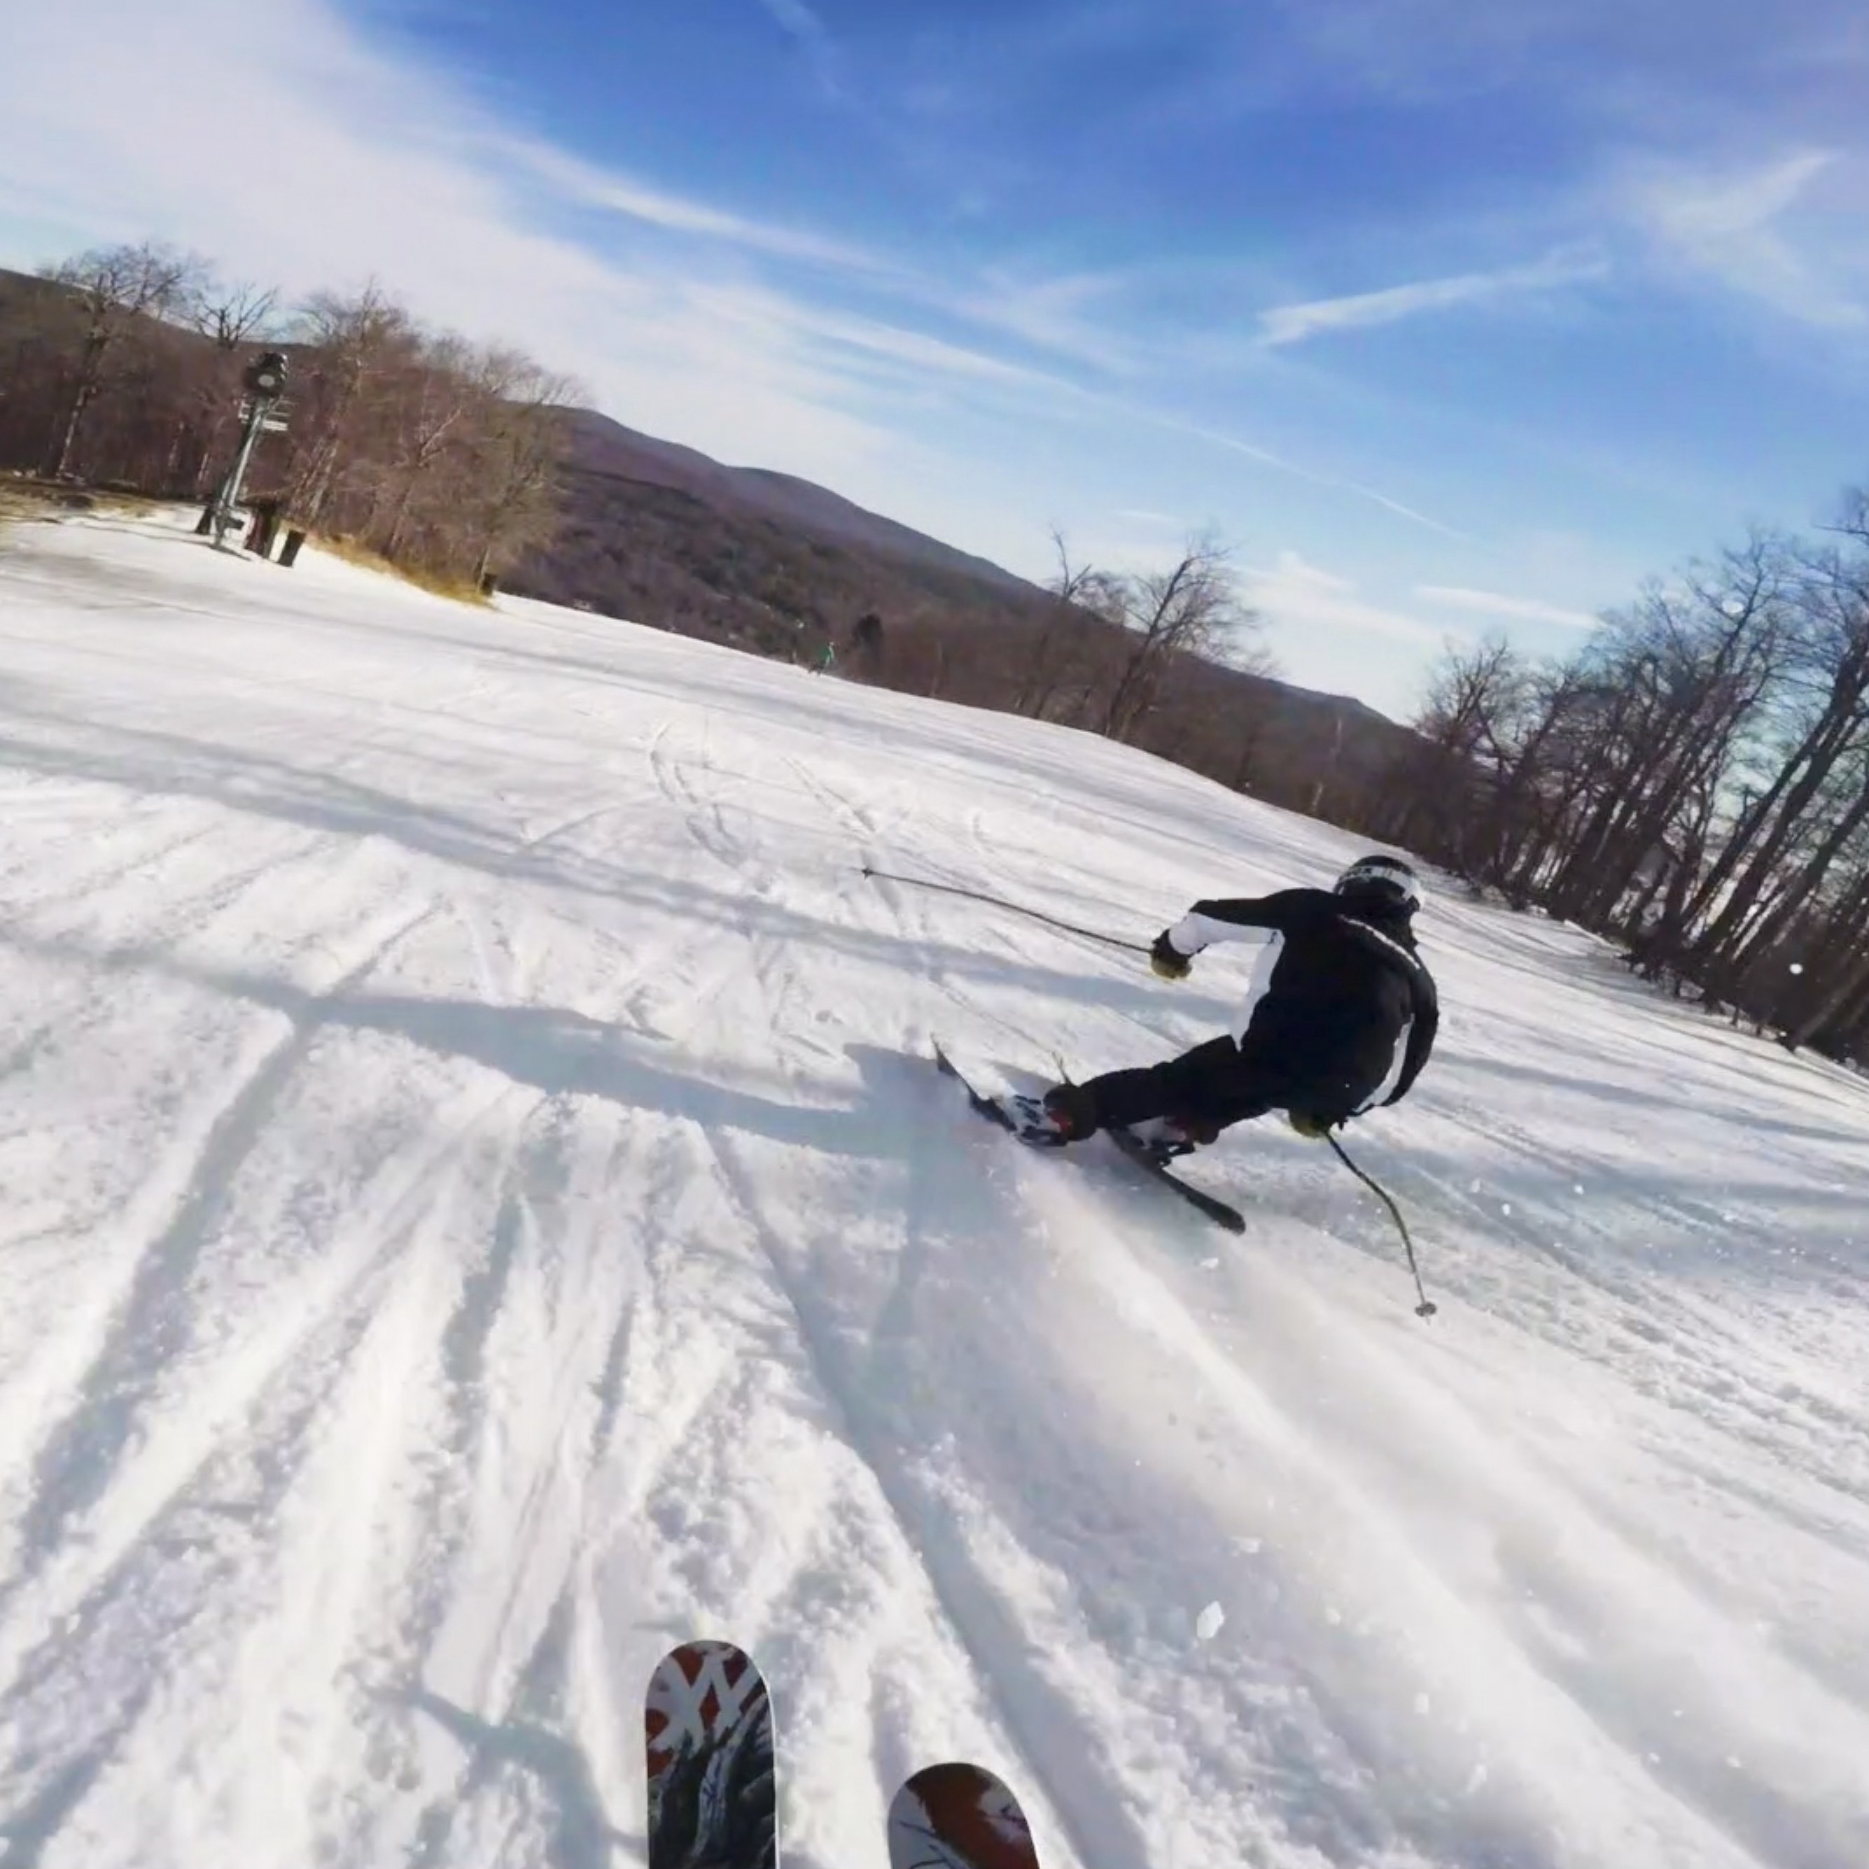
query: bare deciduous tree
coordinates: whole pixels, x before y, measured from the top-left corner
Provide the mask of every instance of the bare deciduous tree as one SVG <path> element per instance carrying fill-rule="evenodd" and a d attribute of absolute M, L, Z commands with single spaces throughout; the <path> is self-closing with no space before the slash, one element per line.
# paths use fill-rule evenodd
<path fill-rule="evenodd" d="M 148 242 L 93 250 L 45 270 L 43 276 L 72 296 L 84 319 L 84 336 L 68 410 L 48 469 L 55 478 L 68 476 L 85 413 L 105 389 L 107 360 L 138 317 L 160 317 L 185 303 L 193 286 L 206 275 L 206 263 L 199 258 Z"/>
<path fill-rule="evenodd" d="M 1058 569 L 1047 587 L 1054 600 L 1038 630 L 1032 632 L 1011 705 L 1014 711 L 1031 717 L 1075 722 L 1080 719 L 1092 685 L 1088 617 L 1106 617 L 1113 605 L 1106 575 L 1087 565 L 1074 565 L 1063 531 L 1054 526 L 1051 533 Z"/>
<path fill-rule="evenodd" d="M 1120 624 L 1128 638 L 1124 663 L 1103 710 L 1099 730 L 1111 738 L 1128 739 L 1153 705 L 1167 664 L 1177 655 L 1210 657 L 1240 638 L 1254 622 L 1241 599 L 1227 549 L 1213 537 L 1189 539 L 1178 562 L 1161 572 L 1107 577 L 1103 585 L 1108 620 Z"/>
<path fill-rule="evenodd" d="M 250 284 L 221 282 L 201 260 L 149 244 L 88 252 L 31 280 L 0 278 L 0 464 L 55 469 L 154 492 L 198 497 L 227 467 L 238 432 L 242 371 L 263 336 L 289 350 L 292 417 L 287 433 L 263 436 L 248 479 L 257 496 L 279 499 L 290 522 L 355 542 L 451 584 L 484 578 L 549 537 L 556 517 L 563 409 L 576 388 L 508 347 L 485 349 L 423 329 L 379 287 L 313 299 L 287 329 L 275 324 L 275 295 Z"/>
<path fill-rule="evenodd" d="M 367 456 L 371 389 L 397 362 L 406 362 L 416 348 L 416 334 L 410 316 L 374 282 L 352 296 L 321 294 L 309 301 L 300 316 L 297 334 L 302 366 L 295 374 L 295 398 L 299 405 L 288 499 L 292 510 L 308 528 L 320 526 L 338 485 L 340 469 L 358 470 Z"/>
<path fill-rule="evenodd" d="M 266 336 L 273 325 L 278 303 L 278 291 L 243 282 L 223 282 L 211 276 L 201 281 L 186 307 L 185 322 L 223 352 L 233 352 Z"/>
<path fill-rule="evenodd" d="M 478 440 L 477 496 L 472 511 L 475 552 L 473 578 L 477 585 L 550 537 L 558 511 L 558 468 L 564 452 L 564 415 L 583 392 L 572 379 L 547 371 L 515 352 L 489 352 L 482 378 L 487 417 Z"/>

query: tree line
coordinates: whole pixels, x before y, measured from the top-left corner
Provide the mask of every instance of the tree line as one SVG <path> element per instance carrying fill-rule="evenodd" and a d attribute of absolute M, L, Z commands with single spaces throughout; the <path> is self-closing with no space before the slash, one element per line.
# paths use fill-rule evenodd
<path fill-rule="evenodd" d="M 150 243 L 92 249 L 28 277 L 0 278 L 0 467 L 154 497 L 208 501 L 238 445 L 242 372 L 263 346 L 287 355 L 286 430 L 263 437 L 248 479 L 248 498 L 276 500 L 289 524 L 354 543 L 443 583 L 481 584 L 551 537 L 557 505 L 560 415 L 577 388 L 514 348 L 478 345 L 425 327 L 375 285 L 349 293 L 322 293 L 286 312 L 273 291 L 223 279 L 205 259 Z"/>
<path fill-rule="evenodd" d="M 1179 658 L 1194 657 L 1268 674 L 1273 661 L 1261 638 L 1262 622 L 1243 599 L 1227 546 L 1210 533 L 1189 538 L 1173 562 L 1152 571 L 1120 573 L 1076 561 L 1062 532 L 1053 531 L 1057 570 L 1047 589 L 1051 602 L 1038 608 L 1033 627 L 999 671 L 1002 703 L 1009 711 L 1089 729 L 1113 738 L 1131 740 L 1164 699 L 1165 683 Z M 955 645 L 938 635 L 924 655 L 938 664 Z"/>
<path fill-rule="evenodd" d="M 960 614 L 934 601 L 887 620 L 871 617 L 865 635 L 852 634 L 842 665 L 846 672 L 879 684 L 1087 730 L 1161 754 L 1236 789 L 1277 789 L 1272 770 L 1260 756 L 1265 729 L 1281 709 L 1276 660 L 1265 639 L 1263 621 L 1245 600 L 1229 547 L 1211 532 L 1189 536 L 1173 558 L 1152 569 L 1120 572 L 1078 561 L 1062 533 L 1053 532 L 1057 568 L 1043 596 L 1017 606 L 1002 603 L 988 614 Z"/>
<path fill-rule="evenodd" d="M 1765 532 L 1644 591 L 1568 657 L 1537 662 L 1500 640 L 1449 649 L 1433 675 L 1411 749 L 1380 796 L 1361 801 L 1358 827 L 1389 837 L 1522 908 L 1534 906 L 1619 941 L 1632 968 L 1684 995 L 1839 1058 L 1869 1058 L 1869 496 L 1851 495 L 1838 525 L 1813 538 Z"/>

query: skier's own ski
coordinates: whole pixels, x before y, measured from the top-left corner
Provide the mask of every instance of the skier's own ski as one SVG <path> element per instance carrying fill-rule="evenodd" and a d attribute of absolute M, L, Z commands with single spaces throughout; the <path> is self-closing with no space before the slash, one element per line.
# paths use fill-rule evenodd
<path fill-rule="evenodd" d="M 1040 1869 L 1028 1823 L 1015 1797 L 993 1773 L 965 1761 L 931 1765 L 915 1774 L 897 1791 L 888 1811 L 889 1869 Z"/>
<path fill-rule="evenodd" d="M 1181 1179 L 1158 1159 L 1150 1147 L 1125 1129 L 1111 1129 L 1106 1132 L 1121 1153 L 1155 1179 L 1163 1183 L 1211 1221 L 1233 1233 L 1246 1232 L 1245 1218 L 1231 1205 Z M 1015 1134 L 1015 1124 L 1001 1104 L 972 1085 L 936 1041 L 932 1047 L 937 1068 L 958 1082 L 976 1113 Z"/>
<path fill-rule="evenodd" d="M 654 1669 L 645 1696 L 648 1869 L 777 1869 L 776 1794 L 770 1706 L 765 1684 L 751 1660 L 732 1644 L 702 1640 L 672 1649 Z"/>

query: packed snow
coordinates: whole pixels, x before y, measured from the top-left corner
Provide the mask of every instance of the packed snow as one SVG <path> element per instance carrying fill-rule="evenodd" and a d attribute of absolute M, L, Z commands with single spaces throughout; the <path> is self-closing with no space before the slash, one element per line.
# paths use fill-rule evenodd
<path fill-rule="evenodd" d="M 690 1635 L 739 1639 L 772 1683 L 789 1865 L 881 1869 L 885 1803 L 913 1768 L 972 1756 L 1022 1792 L 1047 1869 L 1210 1869 L 1210 1865 L 1857 1869 L 1869 1861 L 1869 1085 L 1652 995 L 1580 932 L 1438 893 L 1419 930 L 1445 999 L 1439 1053 L 1412 1098 L 1347 1137 L 1412 1218 L 1438 1317 L 1420 1322 L 1389 1216 L 1324 1150 L 1269 1122 L 1230 1132 L 1188 1172 L 1248 1215 L 1243 1239 L 1221 1233 L 1099 1143 L 1063 1158 L 1024 1151 L 975 1117 L 926 1060 L 933 1036 L 1002 1086 L 1160 1058 L 1229 1024 L 1253 956 L 1216 950 L 1173 986 L 1130 955 L 955 897 L 864 879 L 861 865 L 988 892 L 1144 943 L 1197 898 L 1325 880 L 1362 845 L 1087 735 L 894 695 L 570 611 L 455 605 L 310 554 L 291 572 L 212 550 L 173 519 L 69 518 L 0 540 L 0 1863 L 55 1869 L 639 1864 L 643 1856 L 641 1689 L 661 1651 Z"/>

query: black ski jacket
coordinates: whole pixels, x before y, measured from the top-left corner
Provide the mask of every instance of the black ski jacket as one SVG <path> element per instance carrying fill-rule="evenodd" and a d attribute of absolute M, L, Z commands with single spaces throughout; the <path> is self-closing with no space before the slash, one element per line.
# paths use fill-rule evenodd
<path fill-rule="evenodd" d="M 1335 1108 L 1319 1114 L 1345 1116 L 1402 1099 L 1426 1064 L 1438 1029 L 1438 995 L 1432 978 L 1420 957 L 1407 913 L 1309 888 L 1295 888 L 1256 899 L 1201 901 L 1165 935 L 1170 948 L 1189 958 L 1214 942 L 1246 939 L 1265 944 L 1246 1018 L 1236 1033 L 1243 1052 L 1292 1084 L 1295 1093 L 1329 1090 Z"/>

